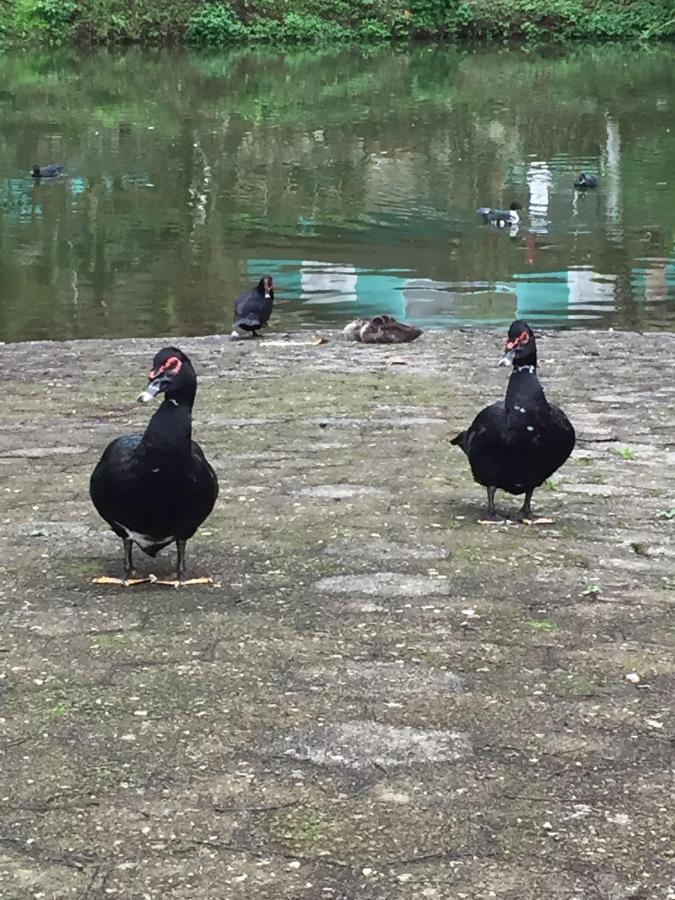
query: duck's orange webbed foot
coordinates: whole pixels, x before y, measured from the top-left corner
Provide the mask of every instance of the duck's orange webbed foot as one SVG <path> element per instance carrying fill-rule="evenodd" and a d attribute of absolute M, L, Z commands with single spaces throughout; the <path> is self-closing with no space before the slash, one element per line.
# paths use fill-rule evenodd
<path fill-rule="evenodd" d="M 165 580 L 154 579 L 153 583 L 158 585 L 169 586 L 176 588 L 195 585 L 207 585 L 218 586 L 211 577 L 207 577 L 203 577 L 180 580 L 181 579 Z"/>
<path fill-rule="evenodd" d="M 107 576 L 100 576 L 92 580 L 92 584 L 98 584 L 117 585 L 127 587 L 147 583 L 153 583 L 157 581 L 156 577 L 154 575 L 150 575 L 143 578 L 130 578 L 124 579 Z"/>

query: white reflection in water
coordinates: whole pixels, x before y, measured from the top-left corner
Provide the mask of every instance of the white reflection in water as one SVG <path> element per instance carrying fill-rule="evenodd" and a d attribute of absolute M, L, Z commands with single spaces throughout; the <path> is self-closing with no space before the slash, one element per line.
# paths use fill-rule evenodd
<path fill-rule="evenodd" d="M 549 195 L 552 179 L 552 174 L 547 162 L 543 161 L 532 161 L 527 173 L 527 180 L 530 194 L 529 203 L 529 213 L 530 231 L 537 233 L 547 233 L 549 222 L 548 216 L 549 206 Z"/>

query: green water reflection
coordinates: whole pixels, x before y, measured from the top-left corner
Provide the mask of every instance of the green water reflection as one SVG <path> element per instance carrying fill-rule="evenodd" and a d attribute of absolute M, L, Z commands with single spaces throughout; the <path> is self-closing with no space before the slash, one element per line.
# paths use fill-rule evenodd
<path fill-rule="evenodd" d="M 211 56 L 179 51 L 13 54 L 0 55 L 0 340 L 221 332 L 230 330 L 232 300 L 252 279 L 269 270 L 278 286 L 273 326 L 283 329 L 340 324 L 359 313 L 390 312 L 431 327 L 506 321 L 520 314 L 539 324 L 675 329 L 675 49 L 580 48 L 560 54 L 447 48 L 281 54 L 228 52 Z M 476 207 L 507 204 L 516 197 L 524 205 L 523 221 L 514 236 L 481 225 Z M 35 183 L 27 173 L 35 163 L 64 162 L 66 174 L 55 183 Z M 582 169 L 600 174 L 600 189 L 583 196 L 572 191 L 573 174 Z"/>

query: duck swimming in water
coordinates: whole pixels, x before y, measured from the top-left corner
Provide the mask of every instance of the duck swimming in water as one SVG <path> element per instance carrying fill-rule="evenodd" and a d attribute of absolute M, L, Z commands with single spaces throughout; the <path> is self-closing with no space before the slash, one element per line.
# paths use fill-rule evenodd
<path fill-rule="evenodd" d="M 484 207 L 477 210 L 477 213 L 481 215 L 485 224 L 491 224 L 500 227 L 518 225 L 520 221 L 518 210 L 522 209 L 521 204 L 514 200 L 510 205 L 508 210 L 503 210 Z"/>
<path fill-rule="evenodd" d="M 370 319 L 356 319 L 343 329 L 344 336 L 348 339 L 365 343 L 401 343 L 413 341 L 422 334 L 422 330 L 412 325 L 400 322 L 390 315 L 381 315 Z"/>
<path fill-rule="evenodd" d="M 31 176 L 34 178 L 54 178 L 61 174 L 63 170 L 63 164 L 51 164 L 43 166 L 34 165 L 31 170 Z"/>
<path fill-rule="evenodd" d="M 266 275 L 260 279 L 257 285 L 237 298 L 234 305 L 235 319 L 233 327 L 232 337 L 238 337 L 237 329 L 250 332 L 252 337 L 258 337 L 257 331 L 266 325 L 271 314 L 274 300 L 273 281 L 272 276 Z"/>
<path fill-rule="evenodd" d="M 99 578 L 100 582 L 130 584 L 133 573 L 132 551 L 134 543 L 152 557 L 173 541 L 177 546 L 177 570 L 174 585 L 205 582 L 209 579 L 186 580 L 185 552 L 186 544 L 213 509 L 218 493 L 218 480 L 199 445 L 191 440 L 192 412 L 197 386 L 197 378 L 189 358 L 176 347 L 167 347 L 156 353 L 149 376 L 149 383 L 138 399 L 144 403 L 163 392 L 164 401 L 152 417 L 144 433 L 136 433 L 117 438 L 108 445 L 90 478 L 90 496 L 97 511 L 124 543 L 124 579 Z"/>
<path fill-rule="evenodd" d="M 598 185 L 598 178 L 594 175 L 581 172 L 577 177 L 574 183 L 574 187 L 578 190 L 582 190 L 596 188 Z"/>
<path fill-rule="evenodd" d="M 537 376 L 537 361 L 535 335 L 529 325 L 523 320 L 516 320 L 510 325 L 504 356 L 500 364 L 513 366 L 504 401 L 485 407 L 476 417 L 470 427 L 453 438 L 451 443 L 460 447 L 468 457 L 474 479 L 487 488 L 489 518 L 497 519 L 493 503 L 497 487 L 514 495 L 525 493 L 524 503 L 518 514 L 519 519 L 530 519 L 532 493 L 568 459 L 575 445 L 575 432 L 564 411 L 548 402 Z"/>

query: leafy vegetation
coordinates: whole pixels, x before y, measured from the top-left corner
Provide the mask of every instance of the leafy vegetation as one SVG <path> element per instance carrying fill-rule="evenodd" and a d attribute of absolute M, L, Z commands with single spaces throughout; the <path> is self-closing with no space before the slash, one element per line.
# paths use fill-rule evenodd
<path fill-rule="evenodd" d="M 155 43 L 181 41 L 210 46 L 239 43 L 330 44 L 352 42 L 363 44 L 416 39 L 485 39 L 493 41 L 590 40 L 600 41 L 628 39 L 675 39 L 675 17 L 671 0 L 536 0 L 346 0 L 234 0 L 230 3 L 198 0 L 30 0 L 4 0 L 0 5 L 0 41 L 15 43 Z"/>

